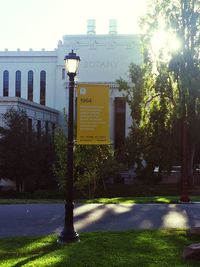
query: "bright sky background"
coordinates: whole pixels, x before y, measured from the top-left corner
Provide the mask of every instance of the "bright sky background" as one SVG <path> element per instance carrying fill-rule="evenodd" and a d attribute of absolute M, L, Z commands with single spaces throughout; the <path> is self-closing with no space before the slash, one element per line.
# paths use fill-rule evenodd
<path fill-rule="evenodd" d="M 138 33 L 139 29 L 137 23 L 139 16 L 144 14 L 146 9 L 146 0 L 0 0 L 0 49 L 1 51 L 7 48 L 15 51 L 18 47 L 22 50 L 29 50 L 30 47 L 34 50 L 40 50 L 44 48 L 47 50 L 52 50 L 57 47 L 57 43 L 64 35 L 73 34 L 85 34 L 87 31 L 87 19 L 96 19 L 96 34 L 104 34 L 108 33 L 108 19 L 118 19 L 118 33 Z"/>

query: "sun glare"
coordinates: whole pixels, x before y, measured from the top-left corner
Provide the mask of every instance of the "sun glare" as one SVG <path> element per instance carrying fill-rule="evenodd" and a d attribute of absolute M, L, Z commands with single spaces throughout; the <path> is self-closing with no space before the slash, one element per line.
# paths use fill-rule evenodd
<path fill-rule="evenodd" d="M 181 48 L 181 43 L 175 35 L 175 34 L 168 32 L 164 30 L 159 30 L 155 32 L 151 40 L 151 46 L 154 57 L 159 58 L 157 57 L 162 57 L 163 60 L 168 61 L 173 53 L 177 51 Z"/>

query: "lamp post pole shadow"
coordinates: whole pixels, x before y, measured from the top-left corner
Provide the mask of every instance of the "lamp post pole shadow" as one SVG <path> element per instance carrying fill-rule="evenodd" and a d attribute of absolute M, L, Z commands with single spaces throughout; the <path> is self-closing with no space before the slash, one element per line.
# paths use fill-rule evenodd
<path fill-rule="evenodd" d="M 66 185 L 65 214 L 64 229 L 60 234 L 57 241 L 62 244 L 74 242 L 78 242 L 80 241 L 78 233 L 74 230 L 74 216 L 73 212 L 74 208 L 73 197 L 73 155 L 74 142 L 73 131 L 74 125 L 73 121 L 74 117 L 74 90 L 75 84 L 74 80 L 80 61 L 80 57 L 76 55 L 73 51 L 66 56 L 65 57 L 65 62 L 67 73 L 69 77 L 69 95 L 68 118 L 68 135 L 67 158 L 67 170 Z"/>

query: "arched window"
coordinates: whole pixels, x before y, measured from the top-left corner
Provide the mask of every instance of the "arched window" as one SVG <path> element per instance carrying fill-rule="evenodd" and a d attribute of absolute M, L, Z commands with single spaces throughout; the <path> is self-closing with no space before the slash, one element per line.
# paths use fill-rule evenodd
<path fill-rule="evenodd" d="M 46 89 L 46 73 L 44 70 L 40 72 L 40 103 L 41 105 L 45 105 L 45 101 Z"/>
<path fill-rule="evenodd" d="M 17 70 L 19 71 L 16 71 L 15 78 L 15 96 L 17 97 L 21 97 L 21 71 Z"/>
<path fill-rule="evenodd" d="M 3 96 L 8 96 L 9 88 L 9 73 L 6 69 L 3 73 Z"/>
<path fill-rule="evenodd" d="M 33 101 L 33 71 L 31 70 L 29 71 L 28 72 L 28 99 L 29 101 Z"/>

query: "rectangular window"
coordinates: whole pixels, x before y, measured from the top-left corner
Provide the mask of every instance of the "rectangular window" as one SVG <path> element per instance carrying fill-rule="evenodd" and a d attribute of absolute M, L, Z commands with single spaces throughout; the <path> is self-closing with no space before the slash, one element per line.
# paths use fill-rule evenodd
<path fill-rule="evenodd" d="M 46 91 L 46 73 L 45 71 L 41 71 L 40 74 L 40 103 L 41 105 L 45 105 Z"/>
<path fill-rule="evenodd" d="M 21 71 L 17 70 L 19 71 L 16 71 L 15 78 L 15 96 L 17 97 L 21 97 Z"/>
<path fill-rule="evenodd" d="M 117 97 L 115 98 L 114 107 L 114 143 L 115 149 L 120 149 L 124 143 L 125 139 L 125 127 L 126 109 L 126 103 L 124 98 L 122 97 Z"/>
<path fill-rule="evenodd" d="M 48 137 L 49 131 L 49 125 L 48 121 L 45 121 L 45 133 L 46 137 Z"/>
<path fill-rule="evenodd" d="M 3 96 L 6 96 L 4 97 L 8 96 L 9 88 L 9 73 L 6 69 L 3 73 Z"/>
<path fill-rule="evenodd" d="M 37 122 L 37 138 L 40 139 L 41 135 L 41 122 L 39 119 Z"/>
<path fill-rule="evenodd" d="M 29 71 L 28 74 L 28 99 L 29 101 L 33 101 L 33 71 Z"/>
<path fill-rule="evenodd" d="M 62 72 L 62 80 L 65 80 L 66 76 L 65 77 L 66 71 L 63 67 Z"/>
<path fill-rule="evenodd" d="M 52 123 L 52 137 L 54 140 L 55 132 L 55 123 Z"/>
<path fill-rule="evenodd" d="M 28 133 L 31 133 L 32 131 L 32 119 L 30 118 L 28 118 Z"/>

